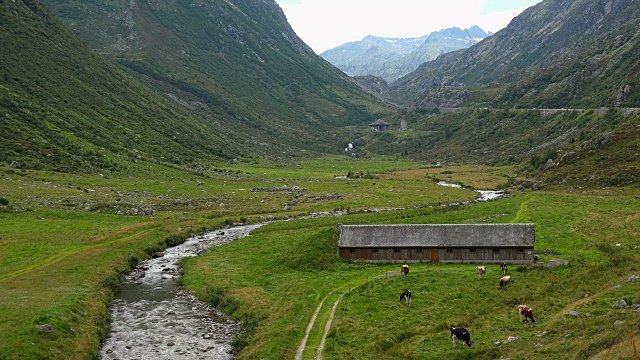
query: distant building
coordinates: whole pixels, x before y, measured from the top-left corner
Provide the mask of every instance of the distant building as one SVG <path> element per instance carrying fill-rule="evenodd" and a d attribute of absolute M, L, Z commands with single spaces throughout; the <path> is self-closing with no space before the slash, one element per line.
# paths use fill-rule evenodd
<path fill-rule="evenodd" d="M 423 224 L 391 225 L 347 225 L 339 224 L 338 256 L 372 263 L 417 262 L 484 263 L 534 264 L 535 224 Z"/>
<path fill-rule="evenodd" d="M 371 130 L 378 131 L 384 131 L 389 130 L 390 124 L 387 123 L 380 119 L 377 120 L 369 125 Z"/>

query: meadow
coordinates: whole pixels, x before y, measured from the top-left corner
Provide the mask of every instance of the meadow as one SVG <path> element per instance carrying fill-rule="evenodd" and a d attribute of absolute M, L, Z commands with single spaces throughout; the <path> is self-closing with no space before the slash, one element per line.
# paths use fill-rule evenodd
<path fill-rule="evenodd" d="M 626 340 L 638 329 L 640 314 L 632 309 L 614 309 L 612 305 L 622 298 L 630 305 L 640 303 L 638 282 L 625 282 L 631 275 L 638 274 L 638 199 L 627 194 L 597 191 L 593 194 L 561 194 L 555 191 L 520 194 L 501 200 L 462 206 L 428 208 L 375 214 L 354 214 L 332 219 L 317 219 L 273 224 L 261 227 L 250 236 L 186 262 L 184 284 L 190 289 L 203 294 L 212 289 L 223 290 L 226 297 L 238 302 L 234 309 L 237 318 L 262 319 L 239 358 L 293 358 L 313 311 L 324 297 L 329 294 L 309 339 L 304 359 L 314 359 L 331 306 L 341 292 L 346 294 L 340 302 L 324 354 L 326 359 L 366 359 L 372 357 L 389 359 L 462 358 L 474 359 L 515 358 L 589 358 L 619 343 L 623 352 L 633 348 Z M 539 266 L 511 266 L 513 284 L 503 292 L 496 289 L 500 273 L 497 265 L 490 265 L 487 276 L 477 281 L 474 265 L 436 264 L 415 264 L 408 278 L 399 277 L 399 265 L 370 265 L 336 259 L 336 222 L 348 223 L 437 223 L 536 222 L 536 250 L 542 263 L 552 259 L 569 260 L 569 266 L 550 268 Z M 451 325 L 471 329 L 474 347 L 453 349 L 448 335 Z M 536 309 L 537 325 L 519 323 L 516 306 L 526 303 Z M 404 287 L 412 290 L 415 298 L 410 308 L 397 300 Z M 579 311 L 578 319 L 568 315 L 571 310 Z M 519 339 L 506 344 L 510 336 Z M 613 325 L 616 320 L 624 321 L 622 325 Z"/>
<path fill-rule="evenodd" d="M 79 174 L 0 168 L 0 197 L 4 199 L 0 212 L 0 359 L 82 359 L 95 357 L 100 342 L 108 330 L 107 306 L 117 288 L 120 275 L 150 254 L 196 233 L 232 224 L 290 219 L 311 213 L 341 210 L 342 216 L 271 222 L 244 238 L 184 262 L 182 286 L 243 321 L 247 332 L 234 341 L 240 350 L 238 358 L 293 359 L 309 320 L 321 300 L 327 297 L 307 342 L 304 358 L 313 358 L 333 303 L 343 294 L 323 355 L 329 359 L 384 357 L 388 358 L 500 358 L 585 358 L 610 348 L 622 357 L 630 349 L 623 340 L 638 329 L 638 313 L 631 309 L 617 310 L 610 306 L 622 297 L 630 304 L 640 303 L 636 282 L 626 283 L 628 276 L 638 272 L 638 188 L 585 189 L 570 193 L 561 188 L 522 192 L 508 187 L 516 176 L 514 169 L 468 166 L 441 168 L 390 159 L 365 160 L 342 157 L 331 157 L 290 164 L 232 164 L 195 172 L 145 162 L 119 173 Z M 486 277 L 477 281 L 472 265 L 416 264 L 408 278 L 400 278 L 398 265 L 371 265 L 341 260 L 336 257 L 337 222 L 348 224 L 371 223 L 429 223 L 536 222 L 536 250 L 542 262 L 557 258 L 569 260 L 569 266 L 558 268 L 512 267 L 513 285 L 502 293 L 495 289 L 498 272 L 493 266 Z M 474 191 L 438 186 L 436 180 L 460 183 L 475 189 L 505 188 L 510 196 L 500 200 L 466 205 L 443 206 L 476 198 Z M 471 329 L 474 347 L 452 349 L 447 335 L 449 326 L 463 326 Z M 537 311 L 538 325 L 519 324 L 514 306 L 525 301 Z M 396 300 L 405 286 L 414 291 L 414 304 L 409 308 Z M 128 215 L 131 209 L 153 209 L 153 216 Z M 512 335 L 523 340 L 501 345 L 493 344 Z M 574 319 L 565 314 L 573 310 L 592 314 Z M 51 324 L 56 332 L 36 329 L 38 324 Z M 621 325 L 612 325 L 615 320 L 626 321 Z"/>

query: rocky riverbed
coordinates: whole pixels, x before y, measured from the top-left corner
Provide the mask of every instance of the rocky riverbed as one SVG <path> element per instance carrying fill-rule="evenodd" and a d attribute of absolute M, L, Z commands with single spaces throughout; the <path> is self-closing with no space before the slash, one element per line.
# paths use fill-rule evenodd
<path fill-rule="evenodd" d="M 184 257 L 195 256 L 213 246 L 218 246 L 248 235 L 254 229 L 262 225 L 255 224 L 229 228 L 190 238 L 183 244 L 168 249 L 157 257 L 143 262 L 127 275 L 118 297 L 110 306 L 110 312 L 112 317 L 111 332 L 101 348 L 101 359 L 109 360 L 122 359 L 233 359 L 231 342 L 233 337 L 241 331 L 240 324 L 229 319 L 223 314 L 189 294 L 178 290 L 177 281 L 181 273 L 176 263 Z"/>

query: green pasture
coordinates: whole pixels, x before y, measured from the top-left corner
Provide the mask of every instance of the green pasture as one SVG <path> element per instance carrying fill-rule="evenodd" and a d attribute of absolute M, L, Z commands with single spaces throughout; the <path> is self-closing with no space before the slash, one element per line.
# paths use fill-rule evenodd
<path fill-rule="evenodd" d="M 304 359 L 313 359 L 333 303 L 344 293 L 323 352 L 326 358 L 359 358 L 358 351 L 371 351 L 389 359 L 399 354 L 420 358 L 425 352 L 425 344 L 435 344 L 449 355 L 462 354 L 509 354 L 502 349 L 519 347 L 525 342 L 492 348 L 489 341 L 501 338 L 494 326 L 516 329 L 513 303 L 526 300 L 540 310 L 541 319 L 568 320 L 560 314 L 587 292 L 605 300 L 591 319 L 603 321 L 601 336 L 580 344 L 575 338 L 561 339 L 574 345 L 568 353 L 596 353 L 617 342 L 617 327 L 609 328 L 599 316 L 619 292 L 630 303 L 640 302 L 631 285 L 613 293 L 609 285 L 624 281 L 638 259 L 638 212 L 637 188 L 583 189 L 570 193 L 562 189 L 522 193 L 509 187 L 514 177 L 513 169 L 469 166 L 442 168 L 388 159 L 364 160 L 344 156 L 315 159 L 296 163 L 232 164 L 191 171 L 141 161 L 137 167 L 99 174 L 80 174 L 0 168 L 0 334 L 0 359 L 83 359 L 93 357 L 108 328 L 107 306 L 123 272 L 150 254 L 192 233 L 236 222 L 261 222 L 343 209 L 345 216 L 268 223 L 247 237 L 184 262 L 183 286 L 242 321 L 247 332 L 235 340 L 240 358 L 293 359 L 308 322 L 321 300 L 327 297 L 308 339 Z M 495 278 L 476 281 L 472 265 L 416 265 L 408 279 L 397 278 L 398 265 L 370 265 L 339 260 L 336 255 L 337 224 L 532 222 L 536 223 L 536 250 L 542 261 L 559 258 L 571 261 L 567 269 L 519 271 L 512 287 L 503 293 L 494 293 Z M 511 195 L 498 201 L 450 206 L 477 197 L 474 191 L 438 186 L 438 179 L 478 189 L 504 189 Z M 503 314 L 495 318 L 446 308 L 432 307 L 434 302 L 467 302 L 469 289 L 484 294 L 478 307 L 484 312 Z M 453 324 L 473 328 L 474 348 L 451 350 L 444 332 Z M 409 311 L 396 301 L 401 281 L 409 281 L 417 298 Z M 539 350 L 560 353 L 562 347 L 549 337 Z M 130 208 L 153 208 L 153 216 L 126 215 Z M 397 318 L 410 329 L 402 335 L 392 335 L 400 326 L 387 311 L 397 311 Z M 429 318 L 429 324 L 419 324 L 404 314 Z M 52 324 L 56 332 L 35 329 L 38 324 Z M 546 301 L 555 286 L 560 290 L 552 302 Z M 580 275 L 589 278 L 589 286 L 580 286 Z M 499 302 L 489 302 L 493 295 L 507 297 Z M 628 349 L 619 344 L 615 353 L 624 354 Z M 459 293 L 451 300 L 440 294 Z M 525 283 L 532 293 L 520 292 Z M 381 337 L 386 325 L 390 338 Z M 375 320 L 375 332 L 368 320 Z M 636 314 L 627 309 L 625 317 Z"/>
<path fill-rule="evenodd" d="M 640 304 L 639 283 L 625 283 L 629 276 L 637 273 L 640 224 L 637 220 L 640 205 L 634 196 L 599 193 L 595 195 L 539 192 L 516 195 L 496 201 L 459 206 L 435 207 L 371 214 L 351 214 L 336 218 L 302 220 L 264 225 L 250 236 L 185 262 L 184 287 L 201 295 L 216 288 L 234 303 L 233 316 L 247 320 L 261 319 L 256 331 L 251 334 L 238 357 L 268 359 L 293 358 L 316 307 L 327 294 L 332 294 L 323 306 L 307 343 L 303 359 L 314 359 L 331 306 L 339 294 L 348 293 L 341 302 L 327 341 L 323 357 L 330 359 L 367 359 L 372 355 L 388 359 L 463 358 L 588 358 L 624 341 L 640 324 L 638 313 L 631 309 L 613 310 L 612 305 L 621 298 L 629 304 Z M 496 289 L 500 273 L 497 265 L 490 265 L 488 275 L 480 280 L 475 279 L 475 265 L 415 264 L 408 278 L 399 277 L 399 264 L 370 265 L 336 259 L 336 222 L 347 223 L 441 223 L 534 222 L 536 226 L 536 251 L 542 263 L 555 258 L 569 260 L 569 266 L 554 268 L 539 266 L 510 266 L 513 284 L 503 292 Z M 472 333 L 474 347 L 453 349 L 447 334 L 451 326 L 468 327 Z M 527 303 L 536 310 L 539 324 L 518 324 L 516 306 Z M 414 291 L 414 304 L 409 308 L 397 300 L 404 287 Z M 567 314 L 573 309 L 582 314 L 576 320 Z M 516 342 L 496 344 L 510 337 L 520 337 Z M 616 320 L 624 321 L 623 325 L 613 325 Z"/>
<path fill-rule="evenodd" d="M 106 307 L 121 273 L 153 252 L 166 246 L 166 240 L 232 222 L 280 218 L 318 211 L 349 210 L 354 212 L 375 208 L 415 206 L 424 207 L 441 202 L 460 201 L 476 197 L 472 191 L 439 187 L 424 175 L 419 179 L 335 179 L 352 171 L 382 174 L 420 168 L 420 164 L 389 161 L 359 161 L 346 157 L 335 157 L 294 164 L 265 164 L 261 165 L 235 164 L 191 171 L 141 161 L 136 167 L 98 174 L 72 174 L 42 170 L 25 170 L 0 167 L 0 298 L 0 359 L 58 358 L 88 358 L 95 354 L 108 326 Z M 253 188 L 280 188 L 286 186 L 306 189 L 300 196 L 292 192 L 251 192 Z M 153 208 L 153 216 L 131 216 L 126 213 L 131 209 Z M 53 332 L 35 329 L 40 324 L 50 324 L 59 331 Z M 424 193 L 419 197 L 412 196 L 418 189 Z"/>

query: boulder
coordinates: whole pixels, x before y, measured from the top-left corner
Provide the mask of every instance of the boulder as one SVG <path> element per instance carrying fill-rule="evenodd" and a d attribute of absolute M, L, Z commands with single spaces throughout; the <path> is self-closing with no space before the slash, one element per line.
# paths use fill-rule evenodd
<path fill-rule="evenodd" d="M 613 305 L 613 308 L 618 309 L 626 308 L 627 306 L 627 304 L 625 300 L 623 299 L 621 299 Z"/>
<path fill-rule="evenodd" d="M 564 260 L 549 260 L 545 265 L 545 267 L 551 267 L 564 266 L 568 265 L 568 261 Z"/>
<path fill-rule="evenodd" d="M 54 327 L 48 324 L 39 324 L 41 325 L 36 325 L 36 329 L 41 330 L 50 331 L 54 332 L 57 331 Z"/>

